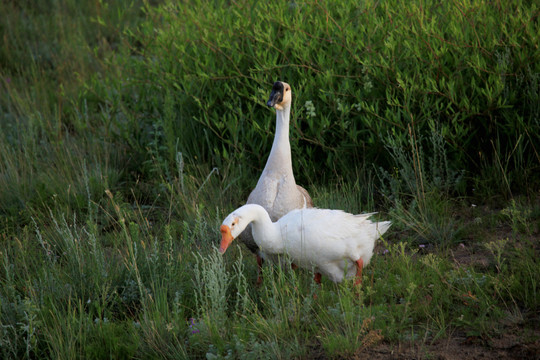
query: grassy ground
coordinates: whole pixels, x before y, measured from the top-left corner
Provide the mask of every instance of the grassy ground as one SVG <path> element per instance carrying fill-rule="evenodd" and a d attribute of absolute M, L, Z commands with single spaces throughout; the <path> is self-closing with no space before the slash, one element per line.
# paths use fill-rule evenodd
<path fill-rule="evenodd" d="M 317 170 L 297 171 L 318 207 L 343 209 L 351 212 L 380 211 L 380 217 L 395 222 L 390 231 L 379 241 L 358 293 L 349 282 L 336 285 L 324 278 L 321 287 L 312 283 L 312 273 L 265 266 L 263 285 L 256 286 L 256 259 L 244 247 L 232 246 L 223 257 L 217 253 L 220 221 L 246 199 L 264 164 L 265 155 L 243 157 L 235 148 L 242 145 L 242 128 L 256 128 L 264 146 L 271 143 L 274 114 L 266 109 L 260 124 L 240 118 L 232 103 L 209 111 L 207 102 L 186 101 L 161 84 L 175 84 L 174 56 L 157 61 L 150 45 L 156 32 L 167 30 L 166 8 L 144 2 L 80 2 L 73 0 L 48 1 L 35 5 L 24 2 L 1 2 L 0 109 L 0 350 L 3 358 L 119 358 L 268 359 L 385 358 L 540 358 L 540 243 L 540 203 L 535 164 L 534 121 L 527 125 L 510 150 L 494 140 L 491 162 L 480 170 L 455 168 L 444 128 L 427 121 L 423 142 L 415 138 L 414 127 L 399 141 L 389 135 L 373 146 L 385 153 L 386 163 L 359 161 L 348 176 L 328 176 L 316 182 Z M 211 133 L 203 142 L 209 146 L 194 153 L 204 135 L 192 137 L 206 119 L 197 118 L 199 109 L 211 119 L 215 111 L 231 112 L 228 145 L 213 150 Z M 192 106 L 193 123 L 174 116 L 183 107 Z M 143 62 L 170 70 L 142 76 Z M 292 129 L 292 137 L 308 132 L 300 124 Z M 257 151 L 257 137 L 250 137 L 252 153 Z M 311 145 L 326 139 L 304 137 Z M 176 34 L 173 28 L 168 36 L 155 39 L 159 43 Z M 179 46 L 173 42 L 168 49 L 174 55 Z M 269 87 L 256 96 L 265 100 Z"/>

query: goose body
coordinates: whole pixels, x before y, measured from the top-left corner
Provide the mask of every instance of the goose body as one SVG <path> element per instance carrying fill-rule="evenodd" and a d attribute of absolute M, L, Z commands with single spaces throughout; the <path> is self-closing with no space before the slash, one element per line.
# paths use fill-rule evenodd
<path fill-rule="evenodd" d="M 275 222 L 272 221 L 267 211 L 261 206 L 254 204 L 247 204 L 237 209 L 226 217 L 221 226 L 222 239 L 220 249 L 223 254 L 232 241 L 236 238 L 251 224 L 252 235 L 256 243 L 264 253 L 271 255 L 287 254 L 297 266 L 312 270 L 328 277 L 334 282 L 341 282 L 346 278 L 357 277 L 357 284 L 361 279 L 362 268 L 368 264 L 372 256 L 376 239 L 386 232 L 391 225 L 390 221 L 374 222 L 368 219 L 372 214 L 355 215 L 338 210 L 311 208 L 293 210 Z"/>
<path fill-rule="evenodd" d="M 289 139 L 289 127 L 292 98 L 292 90 L 288 83 L 277 81 L 273 87 L 267 105 L 276 109 L 276 130 L 272 148 L 264 169 L 255 187 L 247 199 L 247 204 L 258 204 L 266 210 L 273 222 L 277 220 L 292 210 L 307 207 L 312 207 L 313 203 L 307 191 L 296 184 L 292 167 L 291 149 Z M 268 258 L 266 254 L 260 251 L 252 236 L 250 231 L 245 231 L 240 238 L 250 250 L 257 254 L 259 264 L 263 263 L 259 257 Z"/>

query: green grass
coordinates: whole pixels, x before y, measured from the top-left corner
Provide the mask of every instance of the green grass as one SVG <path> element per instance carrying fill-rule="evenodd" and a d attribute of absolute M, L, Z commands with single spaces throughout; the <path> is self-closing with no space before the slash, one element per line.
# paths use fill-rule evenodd
<path fill-rule="evenodd" d="M 465 2 L 433 5 L 418 1 L 404 7 L 396 2 L 309 2 L 284 4 L 193 1 L 190 5 L 166 2 L 49 0 L 36 5 L 29 1 L 0 3 L 0 121 L 0 350 L 2 358 L 154 358 L 233 359 L 348 358 L 367 355 L 374 346 L 427 346 L 455 336 L 476 339 L 489 353 L 491 342 L 511 332 L 525 343 L 538 341 L 540 267 L 538 241 L 540 222 L 538 59 L 537 5 L 516 3 L 506 8 Z M 246 200 L 262 169 L 272 141 L 274 116 L 264 105 L 271 83 L 279 78 L 291 83 L 295 95 L 291 134 L 295 173 L 299 182 L 309 190 L 317 206 L 356 212 L 377 211 L 395 224 L 379 243 L 358 292 L 351 283 L 314 285 L 311 273 L 264 266 L 264 284 L 256 287 L 257 267 L 254 257 L 243 247 L 233 246 L 224 257 L 216 253 L 221 219 Z"/>

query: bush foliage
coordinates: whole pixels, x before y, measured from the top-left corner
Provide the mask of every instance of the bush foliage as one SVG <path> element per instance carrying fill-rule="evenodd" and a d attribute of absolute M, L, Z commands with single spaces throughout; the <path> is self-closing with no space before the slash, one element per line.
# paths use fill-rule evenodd
<path fill-rule="evenodd" d="M 272 83 L 277 80 L 287 81 L 293 86 L 292 147 L 297 174 L 314 181 L 324 175 L 351 177 L 359 164 L 372 163 L 387 166 L 393 162 L 385 149 L 387 138 L 410 151 L 410 138 L 419 139 L 430 135 L 430 121 L 436 122 L 448 148 L 452 168 L 468 170 L 472 177 L 487 177 L 479 169 L 505 176 L 504 191 L 531 182 L 538 172 L 540 147 L 539 50 L 538 7 L 531 2 L 512 2 L 506 5 L 481 2 L 316 1 L 279 3 L 263 2 L 196 1 L 189 3 L 167 2 L 149 13 L 146 21 L 129 38 L 133 49 L 121 58 L 123 76 L 112 83 L 96 81 L 91 87 L 98 93 L 97 104 L 108 109 L 116 126 L 124 129 L 124 140 L 138 139 L 139 150 L 143 151 L 157 136 L 164 157 L 172 162 L 177 151 L 195 161 L 221 166 L 232 158 L 258 170 L 263 166 L 271 144 L 274 125 L 272 112 L 264 105 Z"/>

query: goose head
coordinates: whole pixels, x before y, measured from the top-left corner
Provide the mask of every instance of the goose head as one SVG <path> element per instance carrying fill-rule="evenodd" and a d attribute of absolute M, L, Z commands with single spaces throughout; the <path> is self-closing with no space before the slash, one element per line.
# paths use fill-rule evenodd
<path fill-rule="evenodd" d="M 268 102 L 267 100 L 267 106 L 272 107 L 278 110 L 282 110 L 286 107 L 291 105 L 292 99 L 292 93 L 290 85 L 284 82 L 278 81 L 274 83 Z"/>
<path fill-rule="evenodd" d="M 242 233 L 249 223 L 250 221 L 246 219 L 241 209 L 237 209 L 236 211 L 228 215 L 221 225 L 220 230 L 222 238 L 219 251 L 223 254 L 231 243 L 235 239 Z"/>

